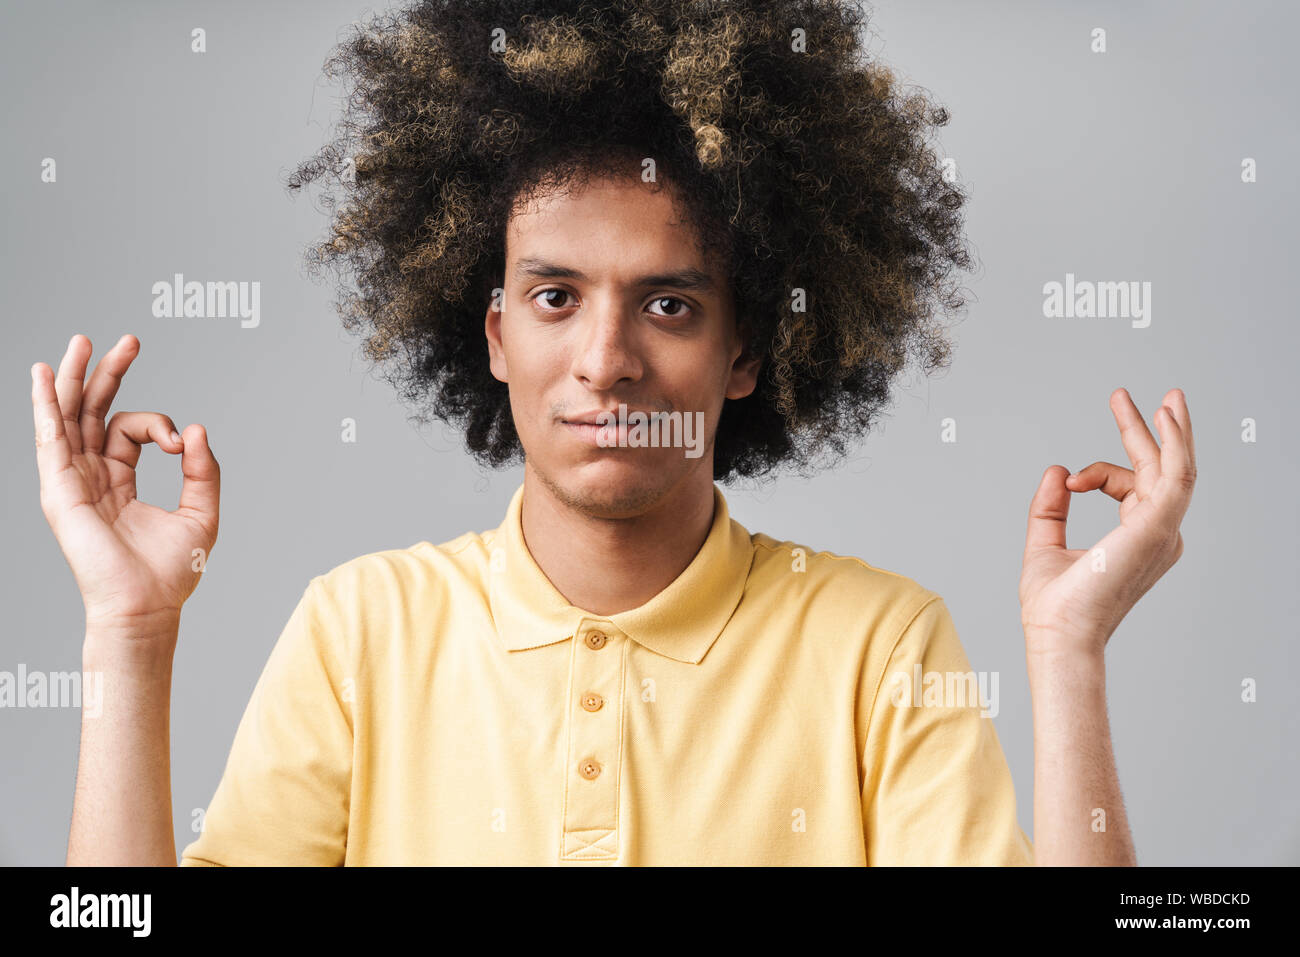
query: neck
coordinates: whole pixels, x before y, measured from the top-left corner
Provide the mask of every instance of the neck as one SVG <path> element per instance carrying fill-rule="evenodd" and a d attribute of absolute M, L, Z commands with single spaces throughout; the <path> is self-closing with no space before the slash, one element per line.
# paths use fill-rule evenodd
<path fill-rule="evenodd" d="M 521 517 L 522 531 L 530 555 L 553 585 L 571 605 L 605 617 L 643 605 L 669 585 L 690 564 L 708 536 L 714 517 L 712 472 L 699 469 L 644 512 L 620 519 L 596 516 L 564 503 L 526 464 Z"/>

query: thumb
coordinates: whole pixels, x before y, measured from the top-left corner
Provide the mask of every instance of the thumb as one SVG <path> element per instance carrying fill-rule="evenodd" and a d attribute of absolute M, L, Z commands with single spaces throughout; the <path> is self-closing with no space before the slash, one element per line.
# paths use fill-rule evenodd
<path fill-rule="evenodd" d="M 1030 552 L 1046 547 L 1066 548 L 1066 522 L 1068 515 L 1071 494 L 1065 483 L 1070 471 L 1061 465 L 1052 465 L 1045 471 L 1030 504 L 1026 538 L 1026 559 Z"/>
<path fill-rule="evenodd" d="M 174 514 L 188 514 L 198 520 L 215 537 L 219 516 L 220 468 L 210 448 L 205 427 L 194 423 L 186 428 L 181 434 L 183 444 L 181 465 L 184 479 L 177 510 Z"/>

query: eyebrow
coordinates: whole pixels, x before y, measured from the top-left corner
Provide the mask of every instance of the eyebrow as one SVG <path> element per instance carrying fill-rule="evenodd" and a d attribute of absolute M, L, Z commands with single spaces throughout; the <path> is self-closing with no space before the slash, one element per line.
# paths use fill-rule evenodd
<path fill-rule="evenodd" d="M 706 273 L 694 267 L 689 267 L 676 271 L 641 276 L 633 280 L 633 285 L 639 287 L 665 286 L 700 291 L 712 291 L 716 287 L 713 279 Z M 577 269 L 534 257 L 527 257 L 519 260 L 515 265 L 514 275 L 519 278 L 567 278 L 584 282 L 589 281 L 587 276 Z"/>

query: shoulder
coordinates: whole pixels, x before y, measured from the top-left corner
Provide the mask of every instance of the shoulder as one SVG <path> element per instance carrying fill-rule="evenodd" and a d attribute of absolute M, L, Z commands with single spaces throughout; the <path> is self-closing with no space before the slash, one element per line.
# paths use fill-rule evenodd
<path fill-rule="evenodd" d="M 485 602 L 493 532 L 469 532 L 439 545 L 424 540 L 407 547 L 375 551 L 351 558 L 310 579 L 306 586 L 297 613 L 306 615 L 321 631 L 348 646 L 353 655 L 378 640 L 386 644 L 407 633 L 420 630 L 420 623 L 439 621 L 481 596 Z"/>
<path fill-rule="evenodd" d="M 750 602 L 751 621 L 762 623 L 763 632 L 775 632 L 798 649 L 799 656 L 816 662 L 819 675 L 839 675 L 854 688 L 855 699 L 870 707 L 886 673 L 914 660 L 959 662 L 960 650 L 943 597 L 908 575 L 872 564 L 861 557 L 820 550 L 795 541 L 779 541 L 764 533 L 751 534 L 754 556 L 744 602 Z"/>
<path fill-rule="evenodd" d="M 487 566 L 492 533 L 468 532 L 452 540 L 439 544 L 422 541 L 404 548 L 395 548 L 367 553 L 345 561 L 314 577 L 312 583 L 325 593 L 337 596 L 368 594 L 376 589 L 401 588 L 426 588 L 435 584 L 474 576 Z"/>
<path fill-rule="evenodd" d="M 498 529 L 482 531 L 467 531 L 454 538 L 437 544 L 423 540 L 402 548 L 394 548 L 366 553 L 343 562 L 316 576 L 311 582 L 323 592 L 337 596 L 370 596 L 377 590 L 426 591 L 432 589 L 461 588 L 486 581 Z"/>
<path fill-rule="evenodd" d="M 750 578 L 755 593 L 769 593 L 786 602 L 795 602 L 810 612 L 866 624 L 875 636 L 892 632 L 896 636 L 926 605 L 943 601 L 938 594 L 906 575 L 874 565 L 859 557 L 816 549 L 794 541 L 779 541 L 764 533 L 753 533 L 750 538 L 755 551 Z"/>

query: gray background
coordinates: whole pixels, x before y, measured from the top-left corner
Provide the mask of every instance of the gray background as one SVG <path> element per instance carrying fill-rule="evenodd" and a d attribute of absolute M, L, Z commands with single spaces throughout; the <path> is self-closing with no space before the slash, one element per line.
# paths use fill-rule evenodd
<path fill-rule="evenodd" d="M 1296 7 L 1281 3 L 893 3 L 877 3 L 869 48 L 953 111 L 939 143 L 973 193 L 968 229 L 982 263 L 948 374 L 900 382 L 893 414 L 840 468 L 810 480 L 786 476 L 758 487 L 724 487 L 735 517 L 750 529 L 860 558 L 914 578 L 947 598 L 974 669 L 1002 673 L 998 730 L 1017 785 L 1021 824 L 1032 835 L 1032 723 L 1016 594 L 1028 501 L 1046 465 L 1126 460 L 1106 399 L 1113 388 L 1128 386 L 1148 422 L 1167 388 L 1185 388 L 1195 426 L 1200 480 L 1184 528 L 1186 554 L 1126 619 L 1108 649 L 1110 715 L 1123 790 L 1141 864 L 1294 864 L 1300 861 L 1295 707 L 1297 579 L 1294 417 L 1296 196 Z M 359 554 L 496 527 L 522 473 L 480 470 L 444 425 L 415 429 L 388 386 L 372 374 L 333 312 L 330 286 L 308 280 L 298 257 L 327 224 L 311 196 L 287 197 L 279 177 L 320 145 L 338 103 L 319 66 L 345 25 L 372 9 L 348 2 L 6 4 L 0 29 L 4 146 L 0 160 L 5 346 L 0 355 L 4 465 L 0 670 L 79 670 L 83 620 L 76 584 L 40 511 L 27 369 L 38 359 L 56 366 L 72 333 L 88 333 L 98 356 L 128 330 L 144 345 L 114 407 L 166 411 L 180 426 L 202 421 L 223 468 L 222 530 L 208 572 L 184 612 L 173 687 L 172 762 L 177 851 L 192 840 L 191 811 L 209 802 L 253 684 L 307 579 Z M 0 863 L 61 864 L 66 850 L 80 723 L 76 709 L 0 710 Z M 153 319 L 150 286 L 178 271 L 193 279 L 262 282 L 262 325 L 242 330 L 237 319 Z M 1043 319 L 1041 287 L 1069 271 L 1081 279 L 1151 281 L 1153 321 Z M 179 462 L 149 446 L 141 457 L 140 498 L 174 508 L 180 486 Z M 1099 492 L 1073 499 L 1070 546 L 1089 547 L 1117 521 L 1115 504 Z M 189 53 L 191 27 L 207 28 L 208 53 Z M 1105 26 L 1110 52 L 1090 53 L 1089 32 Z M 1244 156 L 1258 160 L 1258 183 L 1239 181 Z M 40 160 L 57 159 L 58 183 L 40 182 Z M 339 441 L 344 416 L 358 420 L 357 444 Z M 940 443 L 940 421 L 956 418 L 958 442 Z M 1240 441 L 1242 418 L 1258 420 L 1258 443 Z M 1258 680 L 1258 702 L 1240 702 L 1244 677 Z"/>

